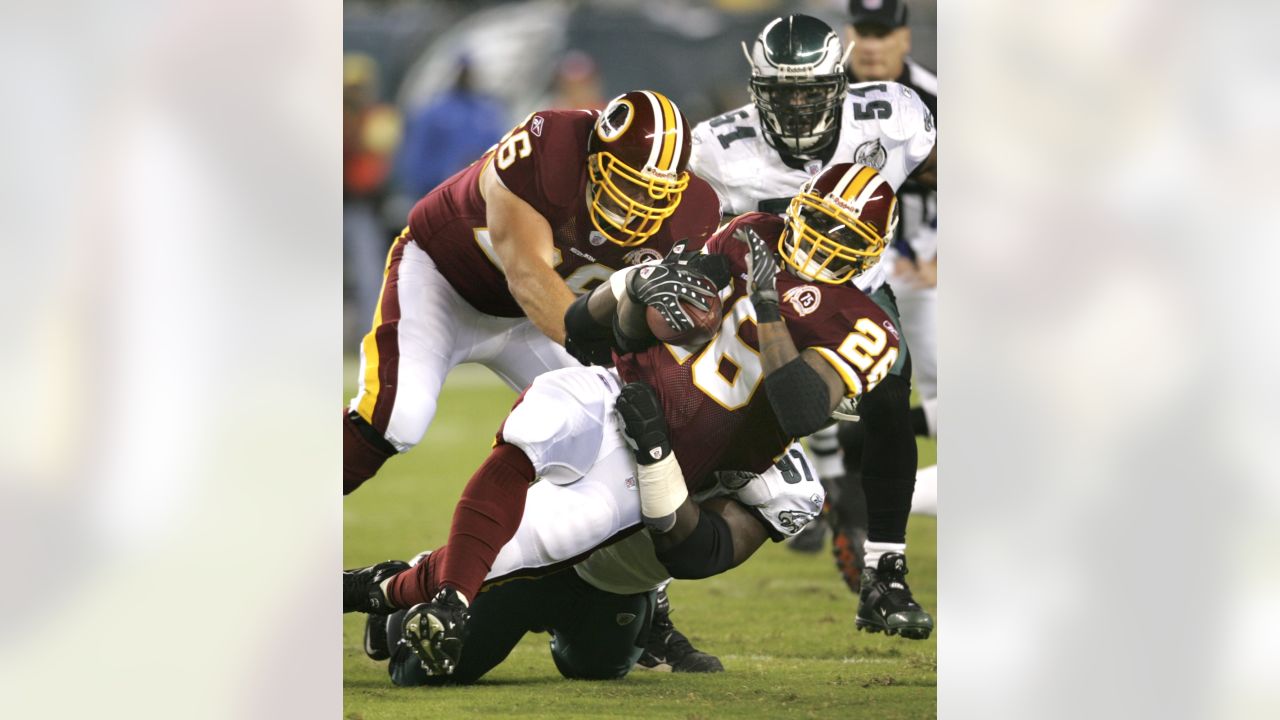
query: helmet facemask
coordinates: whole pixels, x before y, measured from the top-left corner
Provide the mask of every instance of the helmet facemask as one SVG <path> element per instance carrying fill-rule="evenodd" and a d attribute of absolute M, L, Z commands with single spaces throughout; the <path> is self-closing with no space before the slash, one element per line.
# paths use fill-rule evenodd
<path fill-rule="evenodd" d="M 660 229 L 663 221 L 674 213 L 689 182 L 688 172 L 683 172 L 670 180 L 654 174 L 638 172 L 607 152 L 600 152 L 588 157 L 590 214 L 594 227 L 609 240 L 624 247 L 642 244 Z"/>
<path fill-rule="evenodd" d="M 760 116 L 766 142 L 776 150 L 791 155 L 811 155 L 824 149 L 839 136 L 842 105 L 846 88 L 846 80 L 843 74 L 812 76 L 790 80 L 779 76 L 771 77 L 753 76 L 750 82 L 750 91 Z"/>

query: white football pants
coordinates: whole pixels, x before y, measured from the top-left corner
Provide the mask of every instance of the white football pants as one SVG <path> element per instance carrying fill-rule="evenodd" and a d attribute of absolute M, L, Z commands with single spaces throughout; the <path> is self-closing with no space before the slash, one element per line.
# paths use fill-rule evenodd
<path fill-rule="evenodd" d="M 515 390 L 523 390 L 540 374 L 560 368 L 581 366 L 563 348 L 548 338 L 526 318 L 506 318 L 482 314 L 465 301 L 439 272 L 432 258 L 409 238 L 407 230 L 398 237 L 389 254 L 382 292 L 372 329 L 361 344 L 358 392 L 349 407 L 381 432 L 399 452 L 405 452 L 421 441 L 434 416 L 440 391 L 447 374 L 460 363 L 484 364 Z"/>

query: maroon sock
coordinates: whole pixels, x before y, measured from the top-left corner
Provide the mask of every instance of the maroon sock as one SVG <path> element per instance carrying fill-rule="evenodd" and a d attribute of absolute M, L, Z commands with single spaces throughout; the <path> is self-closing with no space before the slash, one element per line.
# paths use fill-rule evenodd
<path fill-rule="evenodd" d="M 414 605 L 431 600 L 439 589 L 439 569 L 448 552 L 447 545 L 435 550 L 426 558 L 410 569 L 393 577 L 388 585 L 386 594 L 389 601 L 394 607 L 406 609 Z"/>
<path fill-rule="evenodd" d="M 529 485 L 536 478 L 533 466 L 523 452 L 515 446 L 500 442 L 468 482 L 455 509 L 446 552 L 438 561 L 438 585 L 450 584 L 470 600 L 474 599 L 501 548 L 512 538 L 520 523 Z"/>
<path fill-rule="evenodd" d="M 343 414 L 343 495 L 350 494 L 366 480 L 373 476 L 388 459 L 396 454 L 395 448 L 383 438 L 378 435 L 376 430 L 357 415 L 344 409 Z"/>
<path fill-rule="evenodd" d="M 470 601 L 474 599 L 498 552 L 514 533 L 522 514 L 528 485 L 534 478 L 533 468 L 521 450 L 507 443 L 499 443 L 465 488 L 454 515 L 450 542 L 433 550 L 429 556 L 410 569 L 393 577 L 387 587 L 387 598 L 394 607 L 405 608 L 433 599 L 446 580 L 445 568 L 449 568 L 448 582 L 465 595 Z M 477 503 L 470 497 L 476 494 L 488 496 L 488 514 L 476 512 Z M 456 551 L 456 547 L 469 548 L 473 556 L 467 557 Z M 519 507 L 503 507 L 506 502 Z M 473 528 L 480 528 L 478 539 Z"/>

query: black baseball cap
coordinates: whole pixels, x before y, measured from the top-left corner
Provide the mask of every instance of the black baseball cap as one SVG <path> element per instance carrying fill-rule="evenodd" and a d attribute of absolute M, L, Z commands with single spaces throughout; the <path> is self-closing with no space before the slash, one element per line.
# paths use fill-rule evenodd
<path fill-rule="evenodd" d="M 907 25 L 907 8 L 906 3 L 899 0 L 849 0 L 850 25 L 877 25 L 892 29 Z"/>

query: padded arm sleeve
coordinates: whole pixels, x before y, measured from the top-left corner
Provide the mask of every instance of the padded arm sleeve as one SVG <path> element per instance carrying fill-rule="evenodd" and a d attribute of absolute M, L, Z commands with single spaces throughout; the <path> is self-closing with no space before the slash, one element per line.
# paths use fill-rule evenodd
<path fill-rule="evenodd" d="M 783 431 L 791 437 L 804 437 L 816 431 L 825 425 L 830 415 L 830 398 L 825 380 L 801 357 L 798 357 L 765 376 L 764 382 L 768 398 Z"/>
<path fill-rule="evenodd" d="M 585 365 L 612 365 L 611 351 L 612 333 L 611 325 L 600 325 L 589 312 L 588 303 L 592 293 L 588 293 L 579 297 L 570 305 L 565 314 L 564 320 L 566 331 L 565 347 L 569 354 Z"/>
<path fill-rule="evenodd" d="M 656 551 L 657 557 L 674 579 L 696 579 L 708 577 L 721 573 L 733 566 L 733 542 L 729 526 L 719 514 L 705 510 L 700 513 L 698 524 L 686 539 L 669 549 Z"/>

